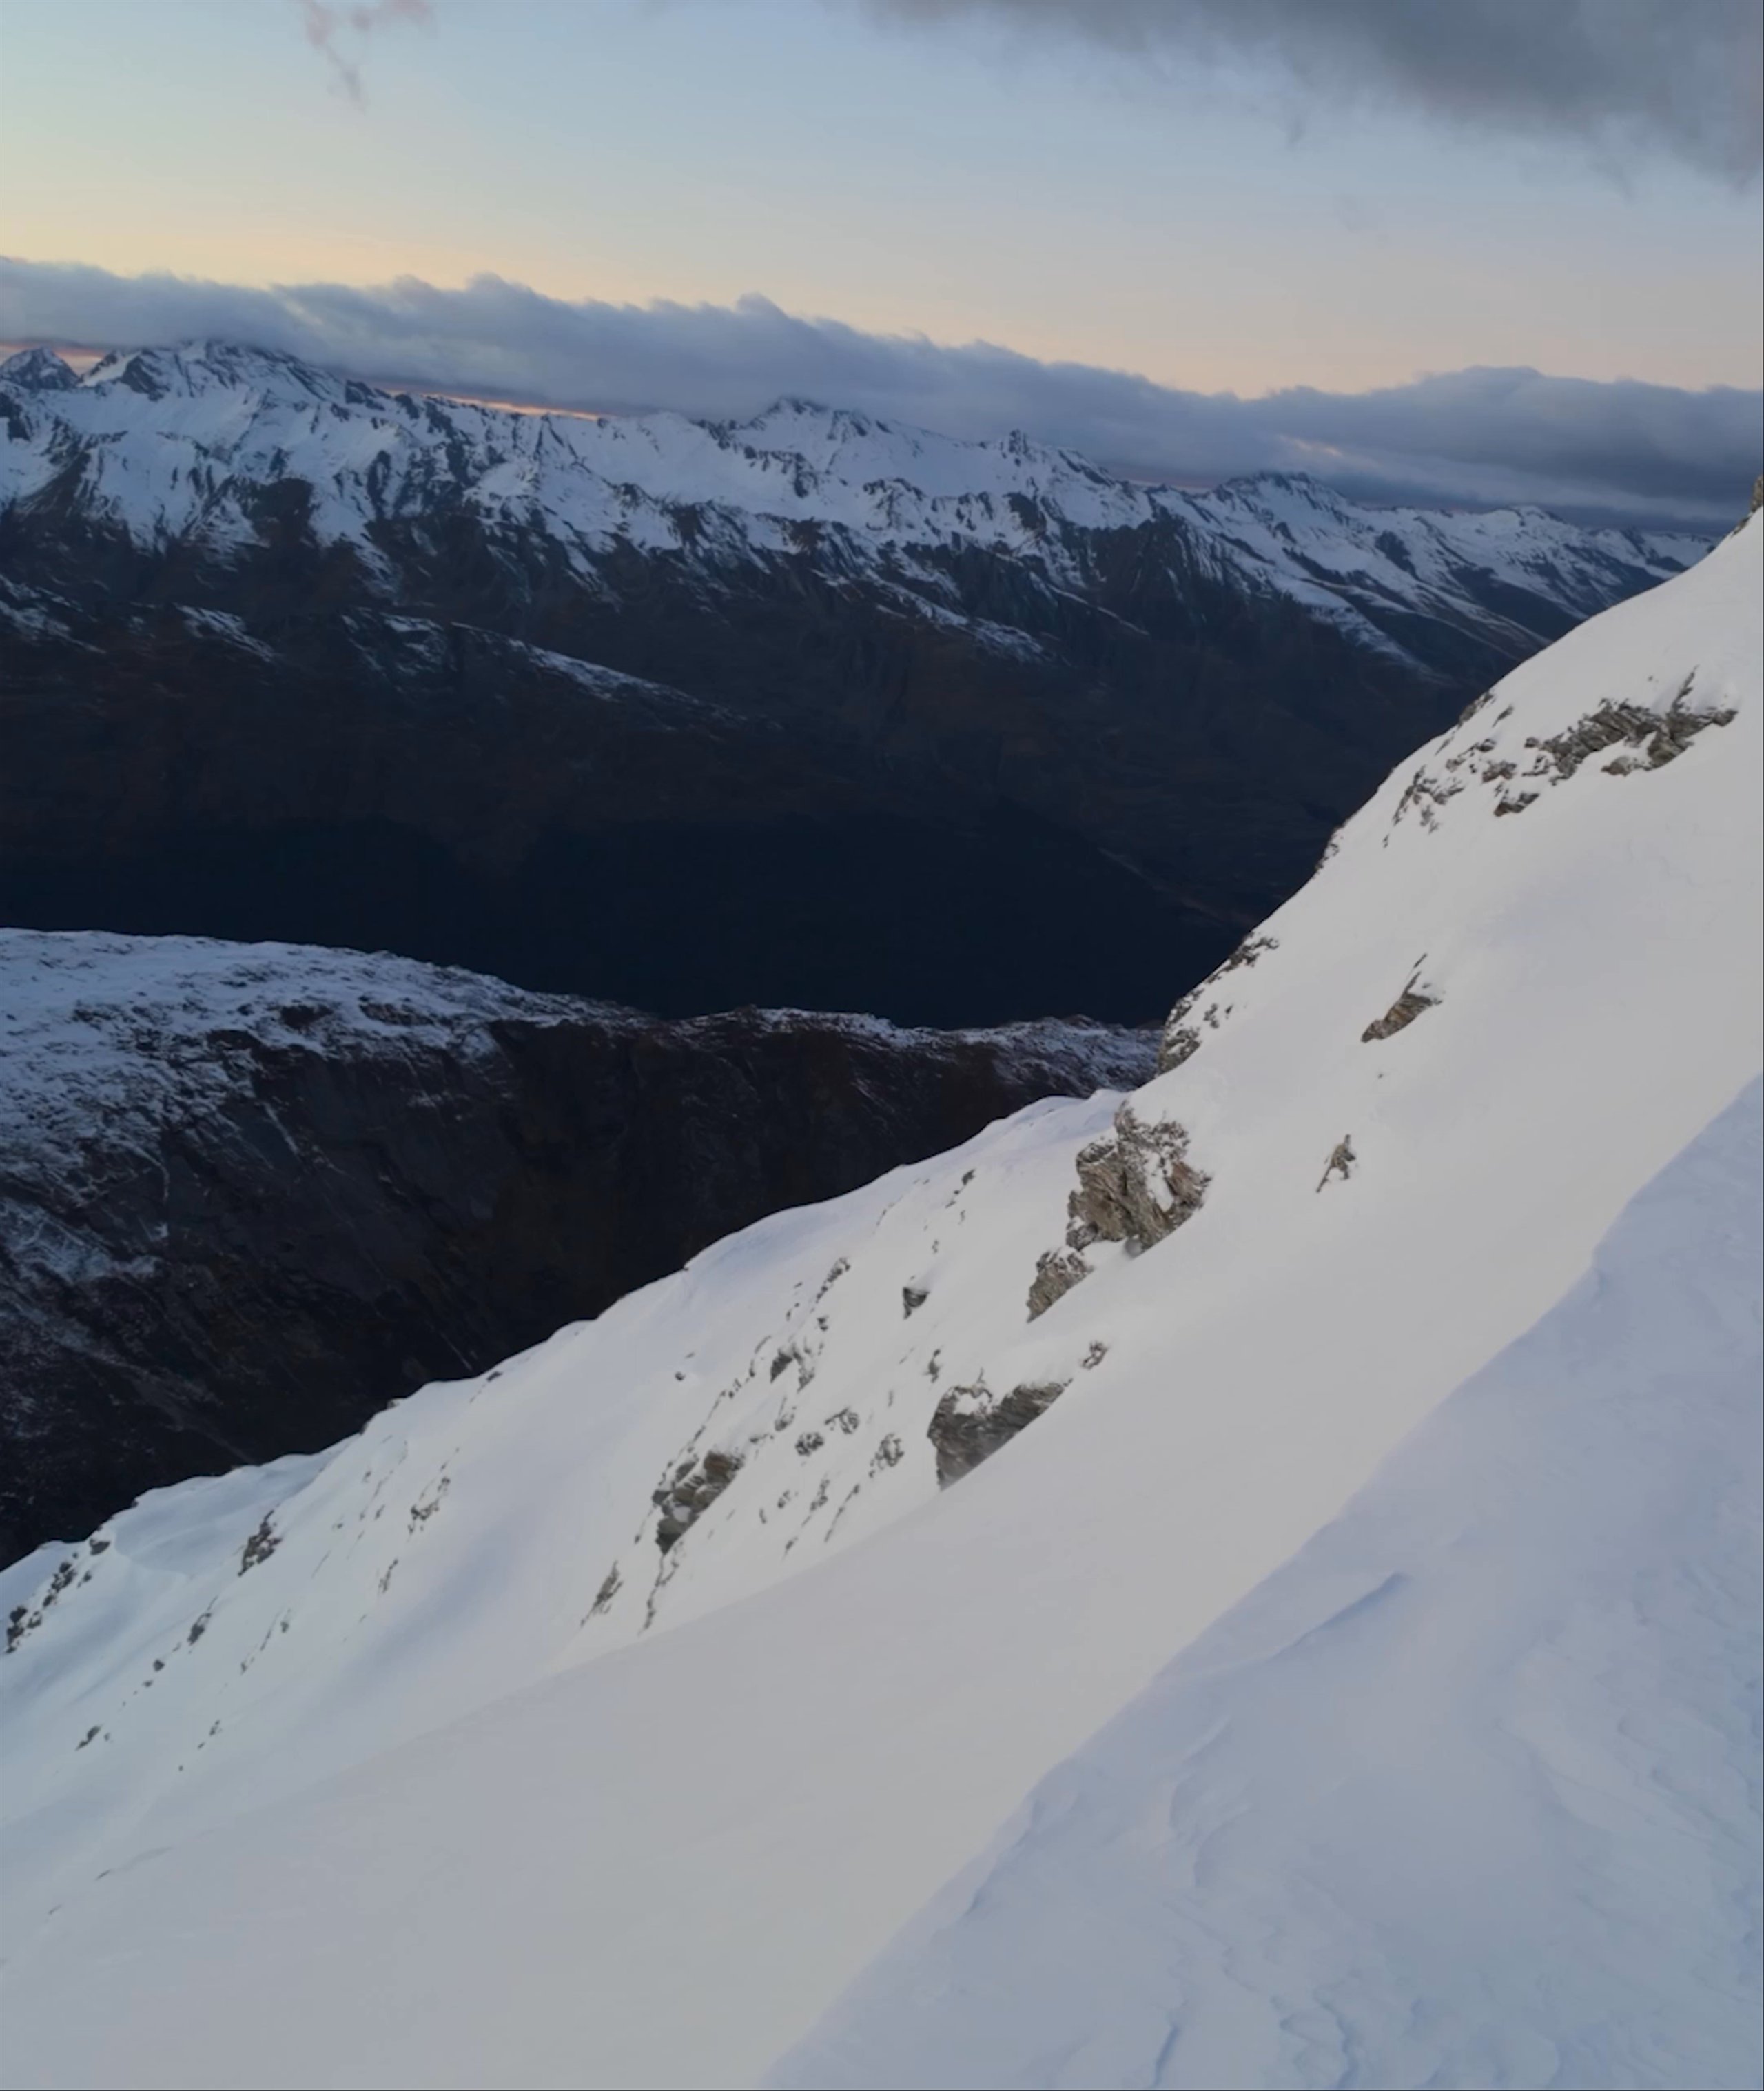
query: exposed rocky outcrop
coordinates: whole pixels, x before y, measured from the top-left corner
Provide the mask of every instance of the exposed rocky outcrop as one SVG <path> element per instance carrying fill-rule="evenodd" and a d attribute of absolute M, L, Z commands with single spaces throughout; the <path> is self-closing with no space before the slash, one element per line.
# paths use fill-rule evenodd
<path fill-rule="evenodd" d="M 1167 1237 L 1201 1208 L 1210 1179 L 1187 1160 L 1188 1134 L 1177 1123 L 1141 1121 L 1129 1099 L 1116 1110 L 1113 1132 L 1082 1148 L 1075 1161 L 1079 1184 L 1069 1196 L 1065 1247 L 1040 1257 L 1027 1302 L 1033 1320 L 1090 1273 L 1082 1251 L 1099 1241 L 1123 1243 L 1135 1254 Z"/>
<path fill-rule="evenodd" d="M 1676 759 L 1708 726 L 1728 725 L 1737 714 L 1730 708 L 1696 706 L 1689 701 L 1695 678 L 1689 675 L 1664 712 L 1641 705 L 1607 701 L 1562 732 L 1546 738 L 1528 737 L 1524 745 L 1538 752 L 1526 774 L 1546 776 L 1551 783 L 1567 780 L 1587 761 L 1614 748 L 1637 750 L 1633 755 L 1620 754 L 1603 767 L 1619 775 L 1638 769 L 1655 770 Z"/>
<path fill-rule="evenodd" d="M 1090 1274 L 1091 1267 L 1079 1252 L 1066 1246 L 1043 1252 L 1038 1259 L 1035 1275 L 1030 1287 L 1026 1301 L 1029 1319 L 1035 1319 Z"/>
<path fill-rule="evenodd" d="M 1574 778 L 1589 761 L 1609 755 L 1598 767 L 1613 777 L 1657 770 L 1676 760 L 1707 728 L 1727 726 L 1737 715 L 1731 705 L 1693 701 L 1697 672 L 1693 667 L 1664 705 L 1653 700 L 1653 692 L 1620 701 L 1606 699 L 1550 733 L 1534 733 L 1518 739 L 1500 732 L 1514 709 L 1511 701 L 1488 722 L 1488 730 L 1474 741 L 1461 741 L 1458 731 L 1447 735 L 1439 752 L 1416 766 L 1399 796 L 1390 819 L 1393 831 L 1413 813 L 1424 830 L 1437 831 L 1450 804 L 1476 783 L 1492 789 L 1491 812 L 1496 818 L 1517 816 L 1537 804 L 1545 793 Z M 1458 722 L 1461 729 L 1481 714 L 1488 699 L 1485 696 Z"/>
<path fill-rule="evenodd" d="M 1002 1396 L 995 1396 L 983 1384 L 953 1387 L 939 1402 L 927 1432 L 935 1451 L 938 1481 L 945 1486 L 970 1471 L 1045 1412 L 1070 1382 L 1061 1381 L 1019 1384 Z"/>
<path fill-rule="evenodd" d="M 477 1372 L 679 1265 L 699 1248 L 778 1208 L 822 1200 L 951 1145 L 1039 1096 L 1138 1084 L 1151 1073 L 1154 1038 L 1074 1023 L 955 1034 L 897 1030 L 876 1020 L 750 1011 L 678 1024 L 387 959 L 286 947 L 0 933 L 5 1075 L 0 1081 L 0 1513 L 6 1559 L 57 1534 L 90 1530 L 146 1487 L 330 1443 L 424 1380 Z"/>
<path fill-rule="evenodd" d="M 712 1450 L 699 1459 L 683 1462 L 669 1481 L 654 1492 L 652 1500 L 659 1512 L 655 1541 L 660 1552 L 667 1554 L 729 1486 L 744 1463 L 738 1453 Z"/>
<path fill-rule="evenodd" d="M 1422 987 L 1413 979 L 1382 1016 L 1367 1025 L 1361 1034 L 1362 1042 L 1375 1042 L 1388 1038 L 1405 1028 L 1429 1009 L 1437 1007 L 1441 998 Z"/>
<path fill-rule="evenodd" d="M 1113 1133 L 1080 1149 L 1076 1163 L 1079 1186 L 1069 1195 L 1068 1242 L 1079 1251 L 1097 1240 L 1125 1242 L 1140 1250 L 1164 1238 L 1200 1209 L 1209 1179 L 1186 1161 L 1188 1136 L 1184 1127 L 1174 1123 L 1141 1121 L 1129 1101 L 1116 1110 Z"/>
<path fill-rule="evenodd" d="M 274 1530 L 272 1514 L 266 1514 L 259 1525 L 247 1538 L 242 1550 L 239 1572 L 243 1575 L 272 1556 L 279 1544 L 279 1537 Z"/>

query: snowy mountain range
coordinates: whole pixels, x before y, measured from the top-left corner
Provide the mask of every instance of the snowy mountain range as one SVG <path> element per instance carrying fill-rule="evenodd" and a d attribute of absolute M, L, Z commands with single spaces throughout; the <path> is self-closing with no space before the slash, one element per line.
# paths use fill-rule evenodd
<path fill-rule="evenodd" d="M 541 416 L 376 391 L 261 351 L 212 343 L 111 357 L 82 377 L 40 351 L 0 369 L 7 765 L 0 779 L 0 917 L 44 929 L 93 926 L 376 948 L 681 1015 L 742 1002 L 871 1010 L 908 1023 L 987 1023 L 1069 1009 L 1138 1023 L 1213 966 L 1310 872 L 1329 834 L 1385 772 L 1499 675 L 1584 617 L 1685 567 L 1697 541 L 1574 528 L 1534 511 L 1457 515 L 1357 508 L 1313 480 L 1260 477 L 1199 494 L 1132 484 L 1022 439 L 970 444 L 794 401 L 741 424 Z"/>
<path fill-rule="evenodd" d="M 834 574 L 864 573 L 924 616 L 953 615 L 1008 654 L 1034 641 L 1010 622 L 977 619 L 946 565 L 952 547 L 1009 556 L 1052 594 L 1095 593 L 1109 539 L 1148 533 L 1167 563 L 1245 591 L 1285 597 L 1376 650 L 1438 666 L 1430 623 L 1521 653 L 1637 588 L 1683 569 L 1707 547 L 1695 537 L 1576 528 L 1534 508 L 1462 514 L 1361 508 L 1307 476 L 1263 474 L 1201 494 L 1125 481 L 1018 433 L 999 442 L 964 442 L 791 398 L 743 422 L 528 414 L 437 398 L 380 391 L 269 351 L 212 342 L 110 356 L 81 377 L 48 351 L 28 350 L 1 364 L 9 507 L 122 532 L 137 545 L 223 562 L 261 545 L 271 524 L 267 489 L 292 481 L 305 488 L 303 524 L 318 545 L 346 549 L 389 593 L 400 590 L 402 552 L 386 534 L 403 524 L 435 532 L 453 513 L 469 514 L 488 535 L 538 537 L 578 584 L 617 588 L 607 562 L 627 549 L 681 558 L 707 576 L 811 548 Z"/>
<path fill-rule="evenodd" d="M 1737 2085 L 1758 2081 L 1758 1450 L 1762 515 L 1684 575 L 1590 621 L 1499 682 L 1344 825 L 1315 874 L 1171 1011 L 1157 1076 L 1129 1094 L 1035 1104 L 942 1157 L 734 1235 L 659 1283 L 481 1376 L 424 1389 L 329 1452 L 171 1489 L 4 1575 L 8 2075 L 27 2085 Z"/>

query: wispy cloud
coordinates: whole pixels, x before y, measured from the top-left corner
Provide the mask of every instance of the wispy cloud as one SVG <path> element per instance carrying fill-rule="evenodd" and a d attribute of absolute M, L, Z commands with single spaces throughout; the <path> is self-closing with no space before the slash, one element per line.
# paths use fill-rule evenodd
<path fill-rule="evenodd" d="M 428 25 L 434 19 L 431 0 L 295 0 L 308 43 L 325 58 L 337 87 L 359 107 L 366 101 L 359 58 L 349 54 L 376 29 L 386 24 Z"/>
<path fill-rule="evenodd" d="M 0 305 L 7 338 L 86 347 L 136 347 L 213 337 L 273 347 L 370 381 L 564 408 L 742 417 L 783 394 L 800 394 L 966 438 L 996 438 L 1018 428 L 1130 474 L 1197 484 L 1261 468 L 1306 469 L 1363 498 L 1483 504 L 1532 501 L 1574 515 L 1719 527 L 1741 511 L 1764 449 L 1764 394 L 1726 387 L 1696 391 L 1635 382 L 1601 382 L 1522 369 L 1469 369 L 1356 394 L 1295 387 L 1253 399 L 1185 391 L 1125 371 L 1040 360 L 983 341 L 953 346 L 790 314 L 760 296 L 727 306 L 561 301 L 491 275 L 449 289 L 408 278 L 371 289 L 323 283 L 255 288 L 162 275 L 123 277 L 88 265 L 14 261 L 0 265 Z"/>
<path fill-rule="evenodd" d="M 1142 73 L 1153 67 L 1172 75 L 1229 67 L 1283 88 L 1297 111 L 1356 110 L 1380 103 L 1485 133 L 1567 144 L 1624 173 L 1641 157 L 1667 157 L 1728 182 L 1749 182 L 1764 162 L 1764 37 L 1758 0 L 868 0 L 874 15 L 906 28 L 969 28 L 1012 41 L 1082 42 L 1114 54 Z"/>

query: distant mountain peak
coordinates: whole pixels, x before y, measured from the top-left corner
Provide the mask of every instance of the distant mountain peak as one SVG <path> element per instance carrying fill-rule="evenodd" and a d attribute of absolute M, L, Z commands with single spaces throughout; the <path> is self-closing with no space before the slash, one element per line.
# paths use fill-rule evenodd
<path fill-rule="evenodd" d="M 72 390 L 80 382 L 76 373 L 67 362 L 47 347 L 36 346 L 20 351 L 0 363 L 0 379 L 27 389 L 45 391 Z"/>
<path fill-rule="evenodd" d="M 150 399 L 199 396 L 214 390 L 256 387 L 282 397 L 304 399 L 342 397 L 347 382 L 286 351 L 249 344 L 208 338 L 111 352 L 76 382 L 84 390 L 101 391 L 120 386 Z"/>

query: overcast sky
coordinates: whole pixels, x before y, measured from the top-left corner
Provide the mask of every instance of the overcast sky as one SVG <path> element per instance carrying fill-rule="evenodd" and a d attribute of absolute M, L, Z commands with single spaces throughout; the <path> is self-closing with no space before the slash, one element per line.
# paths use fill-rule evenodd
<path fill-rule="evenodd" d="M 1130 469 L 1198 478 L 1258 463 L 1299 461 L 1367 489 L 1716 515 L 1758 468 L 1761 265 L 1758 9 L 1750 1 L 1205 0 L 1196 5 L 731 0 L 328 6 L 293 0 L 6 0 L 1 83 L 6 252 L 38 265 L 7 276 L 0 335 L 111 343 L 183 331 L 241 331 L 370 375 L 592 407 L 749 412 L 779 391 L 809 390 L 966 434 L 1022 425 Z M 200 285 L 130 284 L 146 271 L 201 279 Z"/>

